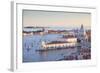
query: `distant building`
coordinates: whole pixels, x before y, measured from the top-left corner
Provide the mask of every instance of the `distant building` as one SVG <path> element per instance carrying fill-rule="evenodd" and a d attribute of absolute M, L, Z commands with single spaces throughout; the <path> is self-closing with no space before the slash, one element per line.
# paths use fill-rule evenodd
<path fill-rule="evenodd" d="M 91 30 L 87 30 L 86 33 L 86 34 L 85 37 L 86 35 L 86 40 L 89 42 L 91 42 Z"/>

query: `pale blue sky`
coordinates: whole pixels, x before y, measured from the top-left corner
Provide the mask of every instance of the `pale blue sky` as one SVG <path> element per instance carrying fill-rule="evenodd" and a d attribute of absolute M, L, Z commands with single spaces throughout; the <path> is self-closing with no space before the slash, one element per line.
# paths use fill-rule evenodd
<path fill-rule="evenodd" d="M 85 26 L 83 27 L 90 28 L 91 22 L 91 14 L 89 13 L 82 13 L 68 12 L 62 12 L 58 11 L 60 12 L 52 11 L 42 11 L 28 10 L 23 10 L 23 25 L 26 26 L 34 26 L 49 27 L 57 27 L 55 26 L 60 27 L 80 27 L 81 23 L 82 24 Z"/>

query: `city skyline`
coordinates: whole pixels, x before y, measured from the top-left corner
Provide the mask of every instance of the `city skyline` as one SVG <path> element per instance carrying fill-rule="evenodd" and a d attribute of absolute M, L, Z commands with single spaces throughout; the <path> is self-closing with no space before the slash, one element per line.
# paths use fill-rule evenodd
<path fill-rule="evenodd" d="M 52 27 L 68 27 L 69 28 L 80 27 L 81 24 L 83 24 L 85 28 L 91 28 L 91 14 L 89 13 L 85 13 L 79 12 L 81 13 L 77 12 L 79 13 L 73 12 L 68 12 L 54 11 L 47 11 L 33 10 L 23 10 L 23 25 L 24 27 L 28 26 L 43 27 L 49 27 L 47 26 Z"/>

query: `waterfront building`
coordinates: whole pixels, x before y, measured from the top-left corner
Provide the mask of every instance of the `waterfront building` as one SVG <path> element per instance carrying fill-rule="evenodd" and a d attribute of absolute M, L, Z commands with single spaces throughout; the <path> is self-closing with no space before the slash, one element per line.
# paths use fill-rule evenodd
<path fill-rule="evenodd" d="M 77 46 L 77 42 L 76 38 L 67 38 L 67 40 L 63 41 L 53 41 L 49 43 L 47 43 L 43 41 L 42 42 L 42 47 L 46 49 L 51 48 L 55 49 L 58 48 L 67 48 L 65 47 L 69 48 L 67 47 L 73 47 Z"/>

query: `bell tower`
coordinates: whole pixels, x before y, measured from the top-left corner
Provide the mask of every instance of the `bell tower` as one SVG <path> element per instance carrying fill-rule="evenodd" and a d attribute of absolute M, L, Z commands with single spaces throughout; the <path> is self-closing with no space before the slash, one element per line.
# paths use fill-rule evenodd
<path fill-rule="evenodd" d="M 77 38 L 79 43 L 82 44 L 84 43 L 85 36 L 84 35 L 84 27 L 82 23 L 80 29 L 78 29 L 78 31 Z"/>
<path fill-rule="evenodd" d="M 80 28 L 79 32 L 81 36 L 84 36 L 84 29 L 83 24 L 81 24 L 81 28 Z"/>

